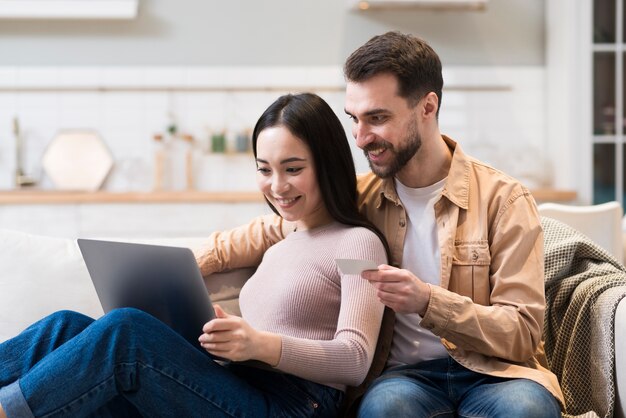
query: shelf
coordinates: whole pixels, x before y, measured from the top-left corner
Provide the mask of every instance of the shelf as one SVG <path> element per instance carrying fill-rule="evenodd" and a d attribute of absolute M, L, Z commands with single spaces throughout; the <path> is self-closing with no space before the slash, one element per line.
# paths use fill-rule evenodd
<path fill-rule="evenodd" d="M 282 93 L 295 90 L 308 91 L 333 92 L 345 92 L 345 86 L 297 86 L 293 85 L 275 86 L 178 86 L 156 85 L 137 86 L 107 85 L 79 86 L 51 86 L 19 86 L 15 87 L 5 86 L 0 86 L 0 92 L 18 93 L 19 92 L 42 93 L 67 92 L 69 93 L 96 92 L 150 93 L 161 92 L 179 92 L 183 93 L 218 92 L 232 93 L 243 92 L 255 92 Z"/>
<path fill-rule="evenodd" d="M 88 1 L 70 0 L 0 0 L 0 19 L 88 19 L 92 20 L 97 19 L 120 19 L 125 20 L 137 18 L 138 8 L 138 0 L 92 0 Z"/>
<path fill-rule="evenodd" d="M 104 191 L 92 192 L 84 192 L 29 190 L 0 191 L 0 204 L 72 204 L 79 203 L 102 204 L 141 203 L 259 203 L 264 201 L 260 192 L 227 192 L 191 191 L 169 192 L 108 192 Z"/>
<path fill-rule="evenodd" d="M 95 204 L 117 204 L 134 203 L 138 204 L 155 203 L 259 203 L 264 201 L 262 194 L 256 191 L 223 192 L 203 191 L 157 192 L 108 192 L 104 191 L 90 192 L 80 192 L 25 189 L 21 190 L 10 190 L 0 191 L 0 204 L 30 205 L 47 204 L 76 204 L 80 203 Z M 537 189 L 531 192 L 537 201 L 565 202 L 574 200 L 578 197 L 575 191 L 549 189 Z"/>
<path fill-rule="evenodd" d="M 487 4 L 487 0 L 351 0 L 351 6 L 353 9 L 366 10 L 393 10 L 400 9 L 404 10 L 409 9 L 438 10 L 462 10 L 466 11 L 481 10 L 485 10 Z"/>
<path fill-rule="evenodd" d="M 229 93 L 252 92 L 284 93 L 292 90 L 323 92 L 334 92 L 345 93 L 345 85 L 337 86 L 297 86 L 293 85 L 275 86 L 177 86 L 156 85 L 136 86 L 97 85 L 89 86 L 14 86 L 0 86 L 0 93 L 53 93 L 57 92 L 72 93 L 97 92 L 104 93 L 110 92 L 137 93 L 177 92 L 184 93 L 222 92 Z M 513 90 L 510 85 L 495 84 L 491 85 L 459 85 L 444 86 L 442 91 L 483 92 L 508 92 Z"/>
<path fill-rule="evenodd" d="M 601 43 L 599 44 L 593 44 L 592 49 L 595 52 L 620 52 L 626 50 L 626 45 L 621 44 L 609 43 Z"/>
<path fill-rule="evenodd" d="M 593 143 L 596 144 L 614 144 L 618 143 L 622 140 L 622 136 L 614 135 L 601 135 L 595 134 L 597 135 L 593 135 Z"/>

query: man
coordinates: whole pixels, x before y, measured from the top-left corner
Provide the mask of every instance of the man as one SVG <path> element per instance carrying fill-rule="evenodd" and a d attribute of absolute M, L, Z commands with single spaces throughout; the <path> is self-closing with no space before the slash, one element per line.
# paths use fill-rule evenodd
<path fill-rule="evenodd" d="M 353 121 L 352 132 L 359 147 L 364 150 L 373 172 L 359 177 L 360 210 L 384 232 L 390 247 L 391 263 L 362 274 L 377 289 L 380 300 L 395 313 L 392 342 L 382 329 L 379 346 L 391 343 L 390 354 L 374 358 L 373 370 L 387 369 L 368 388 L 357 411 L 360 417 L 480 416 L 485 417 L 559 417 L 563 397 L 555 375 L 545 368 L 542 339 L 544 309 L 543 238 L 535 203 L 527 189 L 508 176 L 465 155 L 456 143 L 439 132 L 438 120 L 443 82 L 439 57 L 424 41 L 409 35 L 391 32 L 375 37 L 356 50 L 346 61 L 344 72 L 347 82 L 345 111 Z M 267 248 L 288 233 L 289 226 L 279 220 L 265 217 L 227 233 L 213 235 L 213 248 L 198 259 L 203 272 L 255 264 Z"/>

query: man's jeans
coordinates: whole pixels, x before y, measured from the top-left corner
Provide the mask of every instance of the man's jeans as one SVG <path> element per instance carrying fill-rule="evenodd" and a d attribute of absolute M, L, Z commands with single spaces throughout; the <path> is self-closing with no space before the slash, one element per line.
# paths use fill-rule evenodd
<path fill-rule="evenodd" d="M 341 391 L 285 374 L 243 366 L 223 366 L 215 362 L 199 345 L 192 345 L 157 319 L 139 310 L 125 308 L 113 311 L 96 321 L 83 315 L 68 311 L 58 312 L 36 323 L 15 338 L 0 345 L 0 402 L 9 418 L 20 417 L 142 416 L 153 417 L 323 417 L 336 415 L 343 396 Z"/>
<path fill-rule="evenodd" d="M 431 417 L 473 417 L 514 418 L 531 417 L 535 418 L 550 417 L 559 418 L 561 414 L 558 402 L 549 391 L 539 384 L 527 379 L 506 379 L 493 377 L 471 371 L 449 358 L 423 362 L 413 365 L 390 368 L 373 383 L 366 393 L 359 408 L 358 418 L 387 417 L 399 418 L 404 417 L 420 418 Z"/>

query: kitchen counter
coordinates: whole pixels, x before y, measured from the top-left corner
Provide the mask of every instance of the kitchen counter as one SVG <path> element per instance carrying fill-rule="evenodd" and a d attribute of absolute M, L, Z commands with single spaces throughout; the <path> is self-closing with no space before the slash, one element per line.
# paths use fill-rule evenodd
<path fill-rule="evenodd" d="M 257 191 L 238 191 L 234 192 L 222 191 L 160 191 L 138 192 L 111 192 L 107 191 L 83 192 L 25 189 L 0 191 L 0 204 L 17 204 L 22 205 L 87 203 L 102 204 L 131 203 L 252 203 L 263 202 L 262 194 Z M 568 190 L 542 189 L 532 190 L 532 194 L 538 202 L 571 202 L 577 198 L 577 192 Z"/>
<path fill-rule="evenodd" d="M 213 231 L 229 229 L 246 223 L 256 216 L 271 213 L 260 191 L 145 191 L 115 192 L 111 191 L 79 192 L 32 189 L 25 189 L 0 191 L 0 228 L 10 229 L 51 236 L 94 238 L 113 237 L 119 238 L 132 237 L 209 236 Z M 570 191 L 541 189 L 533 192 L 537 200 L 559 202 L 575 201 L 577 193 Z"/>
<path fill-rule="evenodd" d="M 100 191 L 92 192 L 21 189 L 0 191 L 0 204 L 57 204 L 80 203 L 92 203 L 96 204 L 107 203 L 227 203 L 255 203 L 263 201 L 262 193 L 256 191 L 244 192 L 239 191 L 235 192 L 191 191 L 161 191 L 139 192 L 116 192 Z"/>

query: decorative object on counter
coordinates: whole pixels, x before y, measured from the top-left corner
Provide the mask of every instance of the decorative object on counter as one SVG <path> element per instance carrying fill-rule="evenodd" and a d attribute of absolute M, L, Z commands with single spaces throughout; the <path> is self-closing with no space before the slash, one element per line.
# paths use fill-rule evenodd
<path fill-rule="evenodd" d="M 154 171 L 153 190 L 158 191 L 167 190 L 169 185 L 166 183 L 168 179 L 166 175 L 170 168 L 165 166 L 168 162 L 167 150 L 165 149 L 166 145 L 162 134 L 157 134 L 153 135 L 154 147 Z"/>
<path fill-rule="evenodd" d="M 221 132 L 215 133 L 211 136 L 211 151 L 214 153 L 224 153 L 226 150 L 226 135 L 224 131 L 219 131 Z"/>
<path fill-rule="evenodd" d="M 194 189 L 194 157 L 195 141 L 193 136 L 189 134 L 171 135 L 174 131 L 168 130 L 169 135 L 166 137 L 160 134 L 154 134 L 153 139 L 155 148 L 154 153 L 154 171 L 153 190 L 160 191 L 176 190 L 178 191 Z"/>
<path fill-rule="evenodd" d="M 42 162 L 44 170 L 58 189 L 82 191 L 95 191 L 99 189 L 110 172 L 114 162 L 111 153 L 97 133 L 89 130 L 66 130 L 57 134 L 47 147 L 44 153 Z"/>
<path fill-rule="evenodd" d="M 611 105 L 607 105 L 602 108 L 602 135 L 615 135 L 615 107 Z"/>
<path fill-rule="evenodd" d="M 171 121 L 168 125 L 166 129 L 168 134 L 172 137 L 176 137 L 178 133 L 178 129 L 176 123 L 173 121 Z"/>
<path fill-rule="evenodd" d="M 251 129 L 247 129 L 237 133 L 235 139 L 235 151 L 241 153 L 246 153 L 250 150 L 251 136 Z"/>
<path fill-rule="evenodd" d="M 135 156 L 124 156 L 116 158 L 113 169 L 106 179 L 106 184 L 105 188 L 109 191 L 114 192 L 137 192 L 146 191 L 151 185 L 151 180 L 150 176 L 149 165 L 143 158 Z"/>
<path fill-rule="evenodd" d="M 185 189 L 189 191 L 194 189 L 194 156 L 193 152 L 194 146 L 194 139 L 192 135 L 186 134 L 181 137 L 181 138 L 185 144 L 184 156 L 185 176 Z"/>
<path fill-rule="evenodd" d="M 13 132 L 15 140 L 15 187 L 20 188 L 30 186 L 34 186 L 36 183 L 35 179 L 31 177 L 26 175 L 23 168 L 23 151 L 24 147 L 23 138 L 20 129 L 19 121 L 17 117 L 14 117 L 13 122 Z"/>

